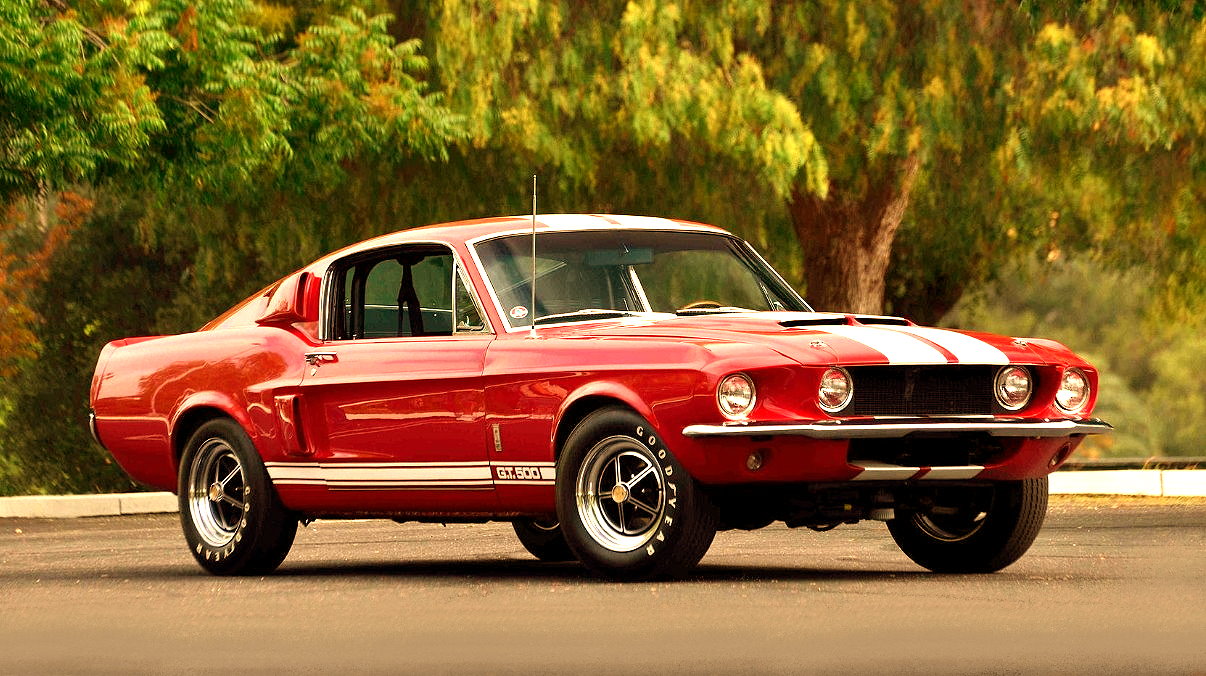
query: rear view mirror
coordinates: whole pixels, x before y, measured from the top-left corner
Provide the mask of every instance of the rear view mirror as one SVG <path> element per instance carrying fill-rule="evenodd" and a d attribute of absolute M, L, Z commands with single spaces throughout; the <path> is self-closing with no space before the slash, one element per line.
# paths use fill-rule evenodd
<path fill-rule="evenodd" d="M 586 252 L 586 265 L 594 267 L 610 267 L 626 265 L 636 265 L 649 264 L 653 262 L 653 248 L 625 248 L 621 250 L 595 250 Z"/>

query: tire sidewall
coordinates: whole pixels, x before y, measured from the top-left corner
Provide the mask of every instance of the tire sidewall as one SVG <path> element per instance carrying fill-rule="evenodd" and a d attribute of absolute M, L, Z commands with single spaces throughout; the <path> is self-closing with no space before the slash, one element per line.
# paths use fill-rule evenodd
<path fill-rule="evenodd" d="M 688 473 L 666 446 L 651 424 L 638 415 L 625 409 L 610 408 L 595 412 L 582 421 L 571 433 L 565 443 L 558 464 L 556 495 L 558 517 L 567 543 L 573 552 L 587 567 L 610 577 L 637 578 L 655 574 L 682 544 L 689 525 L 688 520 L 700 511 L 702 498 Z M 598 441 L 615 436 L 627 437 L 641 447 L 656 464 L 665 486 L 665 503 L 656 530 L 648 541 L 632 551 L 618 552 L 601 545 L 589 533 L 582 523 L 578 510 L 576 490 L 579 474 L 586 456 Z"/>

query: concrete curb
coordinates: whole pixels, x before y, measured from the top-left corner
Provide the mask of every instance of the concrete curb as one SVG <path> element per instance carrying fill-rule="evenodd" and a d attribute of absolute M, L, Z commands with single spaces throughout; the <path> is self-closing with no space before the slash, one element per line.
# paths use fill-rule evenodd
<path fill-rule="evenodd" d="M 43 518 L 68 518 L 94 516 L 110 516 L 174 512 L 178 510 L 177 498 L 174 494 L 166 492 L 136 493 L 48 496 L 24 496 L 0 498 L 0 517 Z"/>
<path fill-rule="evenodd" d="M 1115 495 L 1169 497 L 1206 497 L 1206 471 L 1194 470 L 1104 470 L 1100 471 L 1069 471 L 1053 473 L 1050 477 L 1050 494 Z"/>
<path fill-rule="evenodd" d="M 1056 472 L 1050 476 L 1050 493 L 1054 495 L 1114 495 L 1168 497 L 1206 497 L 1206 471 L 1194 470 L 1104 470 L 1100 471 L 1074 471 Z M 0 518 L 66 518 L 178 512 L 177 496 L 168 492 L 85 495 L 0 497 Z"/>

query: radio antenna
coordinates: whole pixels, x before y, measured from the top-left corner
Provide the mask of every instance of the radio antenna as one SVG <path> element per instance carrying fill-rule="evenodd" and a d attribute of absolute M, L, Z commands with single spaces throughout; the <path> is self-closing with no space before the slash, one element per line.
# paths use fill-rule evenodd
<path fill-rule="evenodd" d="M 536 280 L 537 272 L 536 249 L 536 225 L 537 203 L 537 175 L 533 173 L 532 180 L 532 215 L 531 254 L 531 270 L 530 289 L 531 293 L 530 310 L 531 323 L 530 328 L 529 338 L 536 338 Z"/>

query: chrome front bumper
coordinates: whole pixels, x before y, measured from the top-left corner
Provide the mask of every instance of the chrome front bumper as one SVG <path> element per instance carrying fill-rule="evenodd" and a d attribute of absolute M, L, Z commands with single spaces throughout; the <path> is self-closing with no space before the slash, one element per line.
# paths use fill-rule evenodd
<path fill-rule="evenodd" d="M 991 436 L 1006 437 L 1047 438 L 1109 433 L 1114 428 L 1106 422 L 1096 419 L 1080 421 L 1069 420 L 1028 422 L 1020 421 L 941 421 L 895 420 L 868 422 L 846 422 L 840 421 L 791 424 L 745 425 L 739 424 L 717 425 L 691 425 L 683 429 L 684 436 L 701 438 L 714 437 L 799 436 L 817 439 L 836 440 L 879 438 L 901 438 L 913 434 L 958 433 L 986 433 Z"/>

